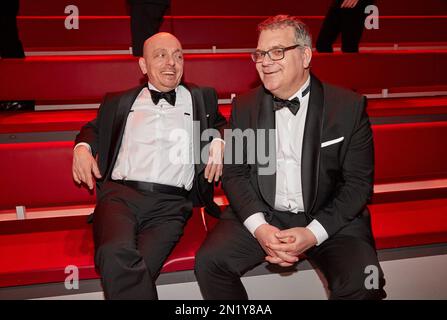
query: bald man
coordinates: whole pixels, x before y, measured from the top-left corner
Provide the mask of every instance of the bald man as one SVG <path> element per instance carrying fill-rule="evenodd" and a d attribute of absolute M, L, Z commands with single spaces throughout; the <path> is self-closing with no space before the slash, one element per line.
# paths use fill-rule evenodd
<path fill-rule="evenodd" d="M 170 33 L 159 33 L 146 40 L 144 47 L 144 56 L 139 59 L 139 66 L 148 79 L 146 84 L 116 95 L 106 95 L 99 109 L 97 118 L 85 125 L 76 138 L 73 161 L 73 177 L 75 181 L 92 189 L 96 183 L 97 203 L 93 216 L 93 231 L 95 247 L 95 264 L 100 273 L 106 299 L 157 299 L 155 281 L 165 260 L 182 235 L 184 226 L 191 214 L 193 205 L 205 206 L 208 213 L 217 216 L 220 211 L 213 201 L 213 182 L 218 181 L 222 172 L 223 141 L 216 137 L 212 142 L 201 140 L 199 135 L 206 129 L 222 130 L 226 123 L 225 119 L 218 111 L 216 92 L 211 88 L 205 88 L 181 82 L 184 62 L 181 43 Z M 203 148 L 209 148 L 208 159 L 199 159 Z M 193 130 L 193 126 L 199 126 L 200 130 Z"/>

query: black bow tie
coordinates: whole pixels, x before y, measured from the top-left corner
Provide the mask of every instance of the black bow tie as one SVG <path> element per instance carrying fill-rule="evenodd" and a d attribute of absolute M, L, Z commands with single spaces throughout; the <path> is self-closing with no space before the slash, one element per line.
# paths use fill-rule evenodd
<path fill-rule="evenodd" d="M 281 109 L 285 107 L 289 108 L 293 115 L 296 115 L 299 110 L 300 106 L 300 102 L 298 98 L 296 96 L 294 99 L 290 100 L 286 100 L 275 97 L 274 96 L 273 102 L 274 100 L 274 111 L 280 110 Z"/>
<path fill-rule="evenodd" d="M 297 96 L 291 100 L 286 100 L 275 97 L 273 98 L 274 104 L 274 108 L 273 106 L 274 111 L 276 111 L 286 107 L 291 111 L 293 115 L 296 115 L 300 108 L 300 101 Z M 310 84 L 307 88 L 302 91 L 302 97 L 304 97 L 309 93 L 310 89 Z"/>
<path fill-rule="evenodd" d="M 176 96 L 176 94 L 175 89 L 172 90 L 168 92 L 160 92 L 155 90 L 149 89 L 153 103 L 156 105 L 159 103 L 160 99 L 165 99 L 167 102 L 173 106 L 175 106 Z"/>

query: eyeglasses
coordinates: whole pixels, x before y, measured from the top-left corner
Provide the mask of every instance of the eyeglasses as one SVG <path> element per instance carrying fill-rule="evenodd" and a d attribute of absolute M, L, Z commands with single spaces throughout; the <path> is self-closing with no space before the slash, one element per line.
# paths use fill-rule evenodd
<path fill-rule="evenodd" d="M 281 60 L 284 58 L 285 54 L 286 51 L 294 49 L 298 47 L 303 47 L 303 46 L 299 44 L 291 46 L 282 48 L 273 48 L 267 51 L 257 50 L 250 54 L 252 59 L 255 63 L 262 62 L 266 54 L 267 54 L 272 61 L 276 61 Z"/>

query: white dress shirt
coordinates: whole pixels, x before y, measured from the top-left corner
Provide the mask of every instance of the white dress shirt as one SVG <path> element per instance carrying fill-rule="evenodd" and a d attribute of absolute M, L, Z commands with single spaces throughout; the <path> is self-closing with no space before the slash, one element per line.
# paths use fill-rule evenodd
<path fill-rule="evenodd" d="M 276 186 L 275 203 L 274 208 L 279 211 L 287 211 L 295 213 L 304 212 L 304 206 L 301 180 L 302 146 L 304 133 L 305 123 L 308 107 L 310 92 L 303 97 L 302 92 L 310 85 L 310 77 L 308 77 L 306 83 L 293 95 L 289 99 L 298 98 L 300 102 L 300 108 L 295 116 L 288 108 L 283 108 L 279 110 L 275 111 L 276 149 Z M 313 233 L 317 239 L 317 245 L 319 245 L 328 238 L 328 234 L 322 225 L 315 219 L 306 227 Z M 267 224 L 263 213 L 259 212 L 252 215 L 244 221 L 244 224 L 253 235 L 256 229 L 262 224 Z"/>
<path fill-rule="evenodd" d="M 132 180 L 164 184 L 179 187 L 183 187 L 189 191 L 192 187 L 194 175 L 193 130 L 192 96 L 184 86 L 177 86 L 176 91 L 176 101 L 175 106 L 170 105 L 165 99 L 161 99 L 157 106 L 153 102 L 148 88 L 143 88 L 132 106 L 128 116 L 119 152 L 112 173 L 112 180 Z M 82 142 L 77 144 L 75 148 L 81 145 L 91 148 L 87 143 Z M 160 91 L 149 83 L 149 89 Z"/>
<path fill-rule="evenodd" d="M 161 99 L 157 105 L 153 103 L 149 90 L 145 87 L 136 99 L 127 118 L 127 122 L 119 152 L 112 173 L 112 180 L 131 180 L 149 182 L 181 187 L 190 190 L 193 184 L 194 172 L 192 137 L 193 128 L 192 97 L 188 90 L 182 86 L 177 86 L 176 91 L 176 99 L 175 106 L 170 105 L 165 99 Z M 158 91 L 150 83 L 148 88 Z"/>

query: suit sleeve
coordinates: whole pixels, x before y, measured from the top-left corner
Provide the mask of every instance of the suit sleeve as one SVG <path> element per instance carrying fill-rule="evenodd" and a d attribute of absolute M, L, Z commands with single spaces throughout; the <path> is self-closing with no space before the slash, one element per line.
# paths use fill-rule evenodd
<path fill-rule="evenodd" d="M 328 204 L 313 215 L 325 229 L 330 237 L 356 217 L 365 207 L 372 195 L 373 191 L 374 161 L 374 151 L 372 130 L 369 119 L 366 112 L 366 101 L 363 97 L 359 103 L 355 123 L 342 166 L 342 182 L 336 190 L 333 197 Z"/>
<path fill-rule="evenodd" d="M 218 130 L 220 134 L 223 140 L 224 134 L 224 129 L 228 128 L 227 119 L 220 113 L 218 106 L 218 99 L 216 91 L 212 88 L 207 88 L 204 91 L 203 90 L 207 109 L 210 114 L 210 119 L 209 128 L 213 128 Z"/>
<path fill-rule="evenodd" d="M 253 167 L 247 163 L 247 148 L 253 145 L 248 146 L 245 140 L 242 149 L 234 144 L 227 141 L 228 137 L 226 137 L 226 153 L 224 159 L 223 179 L 222 179 L 223 187 L 232 209 L 237 215 L 242 222 L 243 222 L 249 217 L 256 213 L 263 212 L 267 212 L 267 207 L 254 189 L 251 179 L 252 175 L 257 173 L 252 173 Z M 238 121 L 237 113 L 238 113 L 237 103 L 234 99 L 230 122 L 230 129 L 243 129 Z M 243 152 L 243 160 L 241 164 L 236 164 L 236 152 Z"/>
<path fill-rule="evenodd" d="M 107 96 L 106 96 L 100 106 L 98 112 L 97 117 L 83 126 L 78 134 L 75 139 L 75 144 L 82 142 L 87 143 L 91 146 L 92 155 L 95 156 L 98 152 L 99 127 L 100 119 L 103 113 L 104 105 L 106 104 L 106 100 Z"/>

